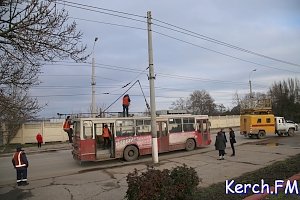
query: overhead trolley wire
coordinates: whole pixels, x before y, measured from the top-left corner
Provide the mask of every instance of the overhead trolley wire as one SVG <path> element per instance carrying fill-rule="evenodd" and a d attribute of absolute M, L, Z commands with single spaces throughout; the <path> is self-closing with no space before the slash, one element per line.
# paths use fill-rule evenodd
<path fill-rule="evenodd" d="M 218 51 L 210 49 L 211 48 L 204 47 L 197 44 L 192 43 L 175 37 L 169 35 L 156 31 L 152 30 L 152 32 L 156 33 L 163 36 L 176 40 L 190 45 L 200 48 L 225 56 L 238 60 L 249 63 L 260 66 L 273 69 L 284 71 L 295 73 L 300 73 L 300 72 L 292 71 L 293 70 L 284 69 L 273 67 L 266 65 L 254 62 L 247 60 L 234 56 Z"/>
<path fill-rule="evenodd" d="M 69 1 L 63 0 L 56 0 L 59 1 L 68 3 L 82 6 L 87 7 L 93 8 L 101 10 L 110 11 L 108 12 L 113 12 L 121 14 L 133 16 L 143 18 L 148 18 L 145 16 L 139 15 L 126 12 L 120 11 L 109 9 L 108 9 L 101 7 L 92 6 L 84 4 L 77 3 Z"/>
<path fill-rule="evenodd" d="M 153 18 L 153 20 L 181 30 L 183 30 L 184 31 L 179 31 L 175 29 L 164 26 L 157 24 L 153 23 L 153 25 L 167 29 L 184 34 L 202 39 L 207 41 L 221 45 L 237 50 L 254 55 L 268 59 L 286 64 L 294 66 L 300 67 L 300 64 L 294 63 L 287 61 L 279 59 L 265 55 L 252 51 L 236 46 L 219 40 L 206 36 L 202 34 L 197 33 L 181 27 L 169 23 Z"/>
<path fill-rule="evenodd" d="M 145 21 L 141 20 L 130 17 L 128 17 L 120 15 L 118 15 L 122 13 L 120 12 L 115 11 L 116 13 L 120 13 L 118 14 L 109 13 L 109 12 L 113 12 L 112 10 L 108 12 L 107 12 L 96 10 L 94 9 L 99 9 L 101 10 L 102 8 L 90 6 L 82 4 L 83 5 L 78 4 L 78 3 L 63 1 L 60 2 L 58 1 L 55 2 L 59 4 L 71 7 L 85 10 L 99 13 L 109 15 L 116 17 L 122 18 L 134 21 L 142 22 L 143 23 L 148 23 Z M 90 7 L 91 8 L 86 8 L 86 7 Z M 141 15 L 140 17 L 142 17 Z M 145 18 L 144 16 L 143 18 Z M 64 3 L 61 3 L 62 2 Z M 72 5 L 73 4 L 75 5 Z"/>

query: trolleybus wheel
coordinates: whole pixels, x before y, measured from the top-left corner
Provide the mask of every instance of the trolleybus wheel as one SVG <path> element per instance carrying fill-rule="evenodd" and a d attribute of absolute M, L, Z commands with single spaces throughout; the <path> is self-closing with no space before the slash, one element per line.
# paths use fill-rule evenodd
<path fill-rule="evenodd" d="M 293 136 L 294 134 L 294 129 L 291 128 L 288 130 L 288 134 L 289 136 Z"/>
<path fill-rule="evenodd" d="M 194 140 L 192 139 L 188 139 L 186 142 L 185 149 L 188 151 L 194 150 L 196 145 Z"/>
<path fill-rule="evenodd" d="M 127 161 L 132 161 L 137 159 L 138 157 L 139 152 L 138 151 L 137 147 L 136 147 L 132 145 L 131 146 L 127 146 L 124 151 L 124 159 Z"/>

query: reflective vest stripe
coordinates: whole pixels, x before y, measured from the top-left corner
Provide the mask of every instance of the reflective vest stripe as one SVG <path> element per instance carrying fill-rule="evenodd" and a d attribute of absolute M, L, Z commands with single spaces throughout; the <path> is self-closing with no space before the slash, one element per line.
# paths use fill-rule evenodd
<path fill-rule="evenodd" d="M 23 167 L 27 165 L 25 164 L 20 164 L 22 163 L 21 160 L 21 156 L 22 152 L 20 151 L 18 154 L 17 160 L 18 158 L 18 164 L 14 167 Z"/>

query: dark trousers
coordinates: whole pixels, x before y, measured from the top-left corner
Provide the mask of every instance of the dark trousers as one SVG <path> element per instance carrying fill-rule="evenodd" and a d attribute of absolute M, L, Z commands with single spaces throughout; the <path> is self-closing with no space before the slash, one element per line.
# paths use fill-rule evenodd
<path fill-rule="evenodd" d="M 20 184 L 25 183 L 27 182 L 27 168 L 23 167 L 19 168 L 16 168 L 17 177 L 17 181 L 18 185 L 22 185 Z"/>
<path fill-rule="evenodd" d="M 225 154 L 225 150 L 219 150 L 219 156 L 224 156 Z"/>
<path fill-rule="evenodd" d="M 235 155 L 235 150 L 234 143 L 232 142 L 230 142 L 232 150 L 232 155 Z"/>
<path fill-rule="evenodd" d="M 66 133 L 68 133 L 69 140 L 69 144 L 70 143 L 74 142 L 72 140 L 73 134 L 73 130 L 71 127 L 70 130 Z"/>
<path fill-rule="evenodd" d="M 129 113 L 128 115 L 128 107 L 130 106 L 127 106 L 123 105 L 123 117 L 126 117 L 124 116 L 128 117 Z"/>
<path fill-rule="evenodd" d="M 41 144 L 43 143 L 39 142 L 38 143 L 38 148 L 41 148 Z"/>
<path fill-rule="evenodd" d="M 103 138 L 104 140 L 103 148 L 108 147 L 106 148 L 110 148 L 110 141 L 109 137 L 105 137 Z"/>

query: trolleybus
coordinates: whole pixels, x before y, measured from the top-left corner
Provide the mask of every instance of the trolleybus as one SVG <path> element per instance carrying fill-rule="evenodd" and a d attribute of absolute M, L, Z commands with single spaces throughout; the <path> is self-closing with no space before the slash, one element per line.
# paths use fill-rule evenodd
<path fill-rule="evenodd" d="M 123 158 L 127 161 L 132 161 L 143 155 L 152 154 L 152 148 L 151 121 L 150 117 L 118 117 L 116 118 L 78 118 L 73 120 L 74 124 L 74 131 L 73 148 L 72 152 L 74 160 L 85 161 L 98 161 L 119 158 Z M 176 150 L 185 149 L 189 151 L 199 147 L 203 147 L 207 146 L 211 143 L 210 130 L 210 123 L 207 115 L 191 115 L 185 114 L 183 115 L 168 115 L 158 116 L 156 119 L 157 123 L 158 149 L 158 153 L 168 152 Z M 102 135 L 104 125 L 107 125 L 111 133 L 111 143 L 110 148 L 104 150 Z"/>

